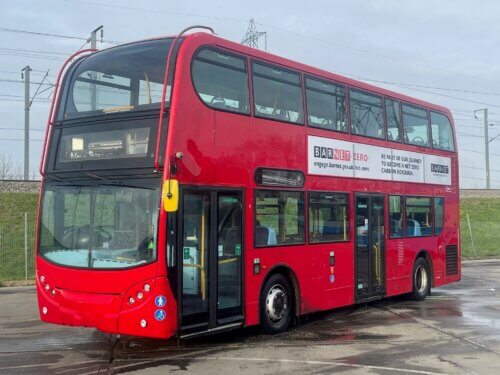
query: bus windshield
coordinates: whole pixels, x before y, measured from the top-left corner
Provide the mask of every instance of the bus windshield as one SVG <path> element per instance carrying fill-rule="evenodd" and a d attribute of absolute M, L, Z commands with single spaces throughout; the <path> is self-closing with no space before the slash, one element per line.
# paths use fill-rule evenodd
<path fill-rule="evenodd" d="M 167 54 L 172 41 L 171 39 L 159 39 L 124 45 L 99 52 L 85 58 L 76 64 L 70 75 L 65 92 L 64 102 L 58 115 L 58 121 L 86 116 L 142 109 L 158 108 L 161 100 Z M 169 102 L 170 89 L 168 86 L 166 101 Z"/>
<path fill-rule="evenodd" d="M 156 239 L 160 192 L 160 182 L 153 184 L 149 183 L 143 187 L 118 186 L 105 184 L 80 186 L 54 184 L 48 183 L 44 190 L 42 204 L 42 214 L 40 224 L 40 254 L 49 261 L 62 265 L 85 268 L 125 268 L 151 262 L 156 259 Z"/>

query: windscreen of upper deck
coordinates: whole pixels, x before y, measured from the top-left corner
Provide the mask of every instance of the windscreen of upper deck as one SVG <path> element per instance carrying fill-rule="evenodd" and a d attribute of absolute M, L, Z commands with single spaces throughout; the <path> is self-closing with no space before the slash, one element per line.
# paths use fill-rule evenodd
<path fill-rule="evenodd" d="M 76 63 L 66 80 L 65 89 L 57 119 L 61 121 L 89 116 L 110 114 L 119 112 L 151 109 L 158 108 L 161 101 L 167 53 L 172 41 L 171 39 L 158 39 L 129 44 L 116 47 L 93 54 Z M 167 101 L 168 103 L 171 89 L 167 86 Z"/>

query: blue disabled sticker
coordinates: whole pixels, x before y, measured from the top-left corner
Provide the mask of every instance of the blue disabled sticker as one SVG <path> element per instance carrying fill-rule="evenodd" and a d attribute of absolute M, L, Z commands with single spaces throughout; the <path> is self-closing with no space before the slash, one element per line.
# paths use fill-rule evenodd
<path fill-rule="evenodd" d="M 160 296 L 156 296 L 155 301 L 155 305 L 158 307 L 164 307 L 166 304 L 166 297 L 162 295 L 158 295 Z"/>
<path fill-rule="evenodd" d="M 335 276 L 332 274 L 330 274 L 329 280 L 331 284 L 333 284 L 335 280 Z"/>
<path fill-rule="evenodd" d="M 157 309 L 154 314 L 157 321 L 162 321 L 166 318 L 166 314 L 165 310 L 161 309 Z"/>

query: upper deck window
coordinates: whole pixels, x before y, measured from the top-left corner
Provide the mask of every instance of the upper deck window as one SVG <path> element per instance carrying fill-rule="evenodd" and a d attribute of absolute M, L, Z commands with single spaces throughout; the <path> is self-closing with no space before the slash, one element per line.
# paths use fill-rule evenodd
<path fill-rule="evenodd" d="M 60 121 L 73 118 L 140 109 L 158 108 L 161 100 L 167 52 L 172 40 L 166 39 L 160 39 L 119 46 L 90 55 L 74 65 L 73 70 L 70 74 L 58 117 Z M 169 88 L 167 94 L 167 102 L 169 98 Z"/>
<path fill-rule="evenodd" d="M 426 110 L 424 109 L 403 104 L 402 106 L 403 116 L 404 134 L 404 138 L 405 142 L 411 144 L 415 145 L 428 147 L 430 146 L 428 128 L 428 115 Z"/>
<path fill-rule="evenodd" d="M 299 124 L 303 124 L 304 119 L 303 110 L 303 105 L 300 75 L 297 73 L 257 63 L 253 63 L 252 67 L 253 73 L 253 89 L 255 110 L 255 114 L 260 117 L 264 117 Z"/>
<path fill-rule="evenodd" d="M 308 125 L 325 129 L 346 132 L 347 130 L 345 89 L 341 86 L 309 78 L 306 78 L 306 93 L 308 116 Z"/>
<path fill-rule="evenodd" d="M 455 151 L 453 134 L 451 125 L 449 119 L 444 115 L 439 113 L 431 112 L 431 125 L 433 148 L 450 151 Z"/>
<path fill-rule="evenodd" d="M 386 99 L 385 102 L 386 117 L 387 131 L 388 140 L 394 141 L 401 142 L 401 124 L 400 107 L 400 103 L 394 100 Z"/>
<path fill-rule="evenodd" d="M 369 94 L 354 90 L 350 90 L 350 110 L 351 132 L 354 134 L 370 137 L 385 139 L 384 120 L 381 97 L 375 95 Z"/>
<path fill-rule="evenodd" d="M 248 80 L 245 59 L 214 50 L 205 48 L 198 52 L 193 61 L 192 70 L 192 77 L 195 88 L 200 97 L 209 107 L 246 114 L 249 114 L 249 99 Z"/>

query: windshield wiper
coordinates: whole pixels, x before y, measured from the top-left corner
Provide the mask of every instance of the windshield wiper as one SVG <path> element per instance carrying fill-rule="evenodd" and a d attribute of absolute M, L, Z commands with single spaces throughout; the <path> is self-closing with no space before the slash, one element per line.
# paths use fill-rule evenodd
<path fill-rule="evenodd" d="M 97 180 L 103 181 L 110 185 L 117 186 L 133 188 L 137 188 L 150 190 L 154 190 L 156 189 L 150 187 L 131 184 L 127 184 L 121 181 L 117 180 L 112 180 L 102 176 L 87 171 L 83 171 L 83 173 L 87 176 Z"/>
<path fill-rule="evenodd" d="M 66 180 L 56 176 L 57 175 L 51 175 L 47 177 L 50 179 L 54 179 L 58 181 L 70 184 L 74 184 L 74 182 Z"/>

